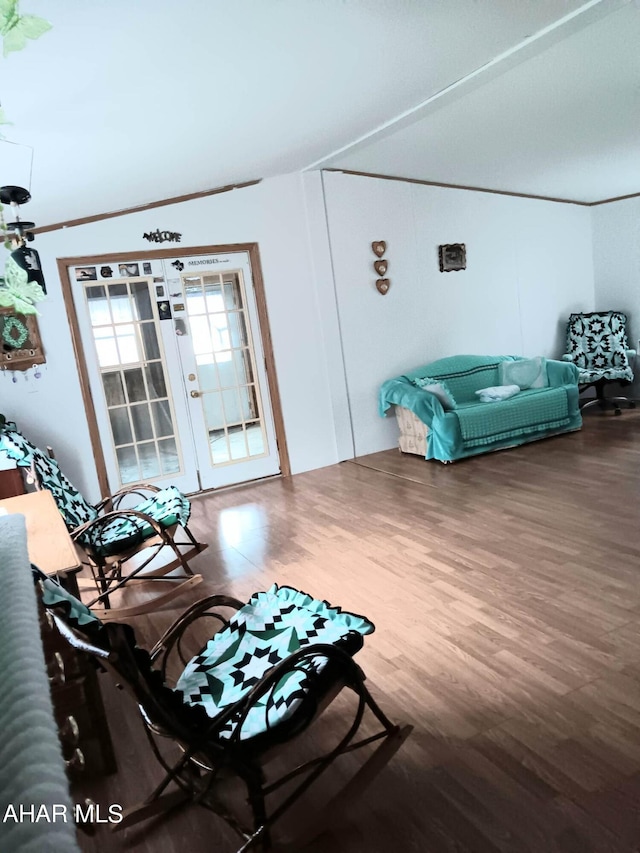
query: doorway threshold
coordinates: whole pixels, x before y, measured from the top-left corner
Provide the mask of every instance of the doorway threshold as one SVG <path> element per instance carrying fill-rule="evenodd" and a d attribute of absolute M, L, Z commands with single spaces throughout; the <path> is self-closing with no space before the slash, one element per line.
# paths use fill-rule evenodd
<path fill-rule="evenodd" d="M 260 478 L 245 481 L 220 487 L 209 488 L 194 492 L 187 493 L 188 498 L 194 498 L 244 488 L 271 481 L 285 478 L 281 472 L 276 474 Z"/>

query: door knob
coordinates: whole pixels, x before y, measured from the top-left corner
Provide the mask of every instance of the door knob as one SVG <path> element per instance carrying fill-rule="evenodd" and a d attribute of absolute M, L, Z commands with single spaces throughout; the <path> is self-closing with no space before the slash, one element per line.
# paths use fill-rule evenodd
<path fill-rule="evenodd" d="M 190 392 L 190 396 L 194 398 L 196 398 L 200 397 L 200 392 L 197 390 L 193 390 Z"/>

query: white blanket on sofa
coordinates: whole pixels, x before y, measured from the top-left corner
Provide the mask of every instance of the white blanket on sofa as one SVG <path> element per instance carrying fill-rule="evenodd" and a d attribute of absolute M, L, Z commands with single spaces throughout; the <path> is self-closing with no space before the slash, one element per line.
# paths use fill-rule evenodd
<path fill-rule="evenodd" d="M 520 388 L 518 385 L 512 384 L 514 385 L 507 385 L 493 386 L 477 390 L 475 393 L 479 397 L 481 402 L 495 402 L 505 400 L 520 392 Z"/>

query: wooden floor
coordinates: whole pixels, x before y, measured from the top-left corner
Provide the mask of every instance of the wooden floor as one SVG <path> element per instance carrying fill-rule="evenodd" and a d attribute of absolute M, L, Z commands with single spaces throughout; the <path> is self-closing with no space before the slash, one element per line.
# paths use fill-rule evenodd
<path fill-rule="evenodd" d="M 370 617 L 378 627 L 358 656 L 373 692 L 392 718 L 414 724 L 414 733 L 346 820 L 312 846 L 313 853 L 597 853 L 632 853 L 640 848 L 640 412 L 627 411 L 620 417 L 592 412 L 580 432 L 446 466 L 391 451 L 292 477 L 194 499 L 192 528 L 212 546 L 193 563 L 206 577 L 192 598 L 221 590 L 243 598 L 275 581 L 289 584 Z M 141 834 L 139 830 L 116 836 L 101 828 L 93 839 L 80 836 L 85 852 L 133 850 L 137 853 L 199 853 L 234 850 L 234 836 L 212 815 L 191 806 Z M 136 802 L 158 777 L 132 703 L 106 683 L 104 691 L 121 767 L 118 775 L 82 788 L 100 804 Z M 136 620 L 140 637 L 152 639 L 188 602 L 176 609 Z"/>

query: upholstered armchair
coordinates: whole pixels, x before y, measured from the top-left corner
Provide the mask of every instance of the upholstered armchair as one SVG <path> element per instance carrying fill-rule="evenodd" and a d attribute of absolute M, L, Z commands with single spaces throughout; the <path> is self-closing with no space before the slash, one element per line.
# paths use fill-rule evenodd
<path fill-rule="evenodd" d="M 597 397 L 585 401 L 580 405 L 581 410 L 596 404 L 602 409 L 613 408 L 616 415 L 621 414 L 620 404 L 624 403 L 630 408 L 635 408 L 635 401 L 623 396 L 605 396 L 606 386 L 613 382 L 628 385 L 633 381 L 634 375 L 629 361 L 637 352 L 629 348 L 626 332 L 627 315 L 618 311 L 579 313 L 570 315 L 567 331 L 567 351 L 562 358 L 576 365 L 580 371 L 579 382 L 581 391 L 594 386 Z"/>

